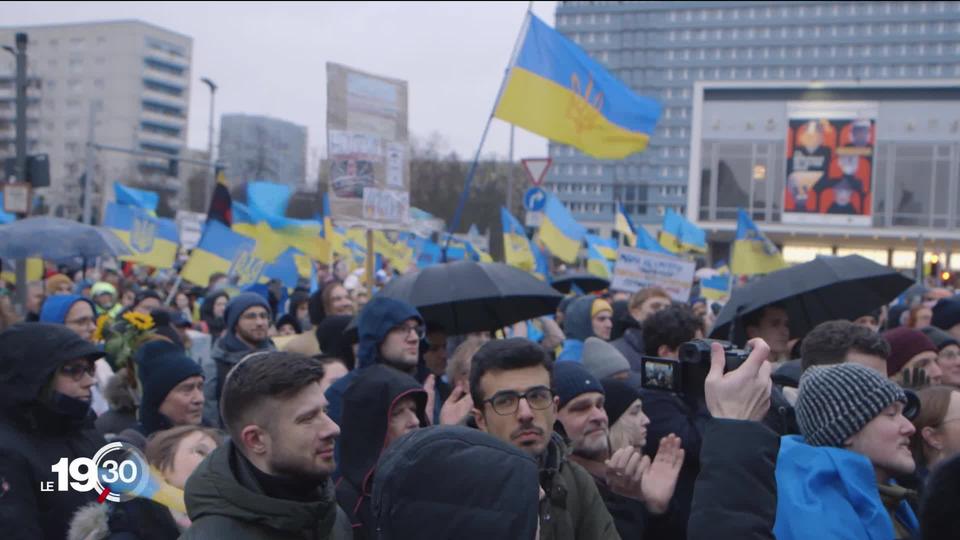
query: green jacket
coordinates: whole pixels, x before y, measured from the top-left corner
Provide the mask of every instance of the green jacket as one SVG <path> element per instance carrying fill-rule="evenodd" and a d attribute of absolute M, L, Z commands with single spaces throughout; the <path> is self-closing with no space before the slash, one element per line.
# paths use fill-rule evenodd
<path fill-rule="evenodd" d="M 620 536 L 591 475 L 579 465 L 568 460 L 566 447 L 561 437 L 556 432 L 541 459 L 540 477 L 541 485 L 547 494 L 540 506 L 541 540 L 619 540 Z"/>
<path fill-rule="evenodd" d="M 352 528 L 346 515 L 337 505 L 332 481 L 327 481 L 323 487 L 321 497 L 316 502 L 302 502 L 268 497 L 263 494 L 247 464 L 237 456 L 234 444 L 229 441 L 217 449 L 201 463 L 188 480 L 185 490 L 185 502 L 192 526 L 181 535 L 181 540 L 211 540 L 218 539 L 241 540 L 267 539 L 284 540 L 353 540 Z"/>

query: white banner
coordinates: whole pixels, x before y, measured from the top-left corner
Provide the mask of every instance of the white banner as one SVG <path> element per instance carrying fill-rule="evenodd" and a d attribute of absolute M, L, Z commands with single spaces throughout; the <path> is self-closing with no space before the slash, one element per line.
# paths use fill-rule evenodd
<path fill-rule="evenodd" d="M 695 263 L 676 257 L 628 247 L 621 247 L 618 252 L 610 289 L 632 293 L 648 287 L 659 287 L 665 290 L 674 301 L 688 302 L 694 277 Z"/>

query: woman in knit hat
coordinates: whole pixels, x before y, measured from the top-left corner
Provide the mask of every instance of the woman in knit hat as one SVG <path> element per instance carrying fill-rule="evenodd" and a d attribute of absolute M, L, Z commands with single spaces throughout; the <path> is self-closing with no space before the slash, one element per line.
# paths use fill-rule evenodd
<path fill-rule="evenodd" d="M 601 298 L 590 295 L 586 295 L 576 299 L 567 306 L 565 313 L 563 330 L 566 338 L 563 344 L 563 349 L 559 356 L 557 361 L 571 361 L 580 362 L 584 343 L 587 338 L 593 336 L 606 341 L 610 340 L 613 324 L 613 309 L 607 301 Z"/>
<path fill-rule="evenodd" d="M 938 355 L 937 349 L 932 340 L 921 331 L 905 327 L 900 327 L 885 332 L 881 335 L 890 345 L 891 351 L 887 363 L 887 369 L 888 377 L 901 385 L 914 386 L 906 383 L 914 381 L 918 370 L 922 370 L 931 385 L 941 384 L 942 371 L 937 363 Z"/>
<path fill-rule="evenodd" d="M 941 383 L 952 386 L 956 388 L 960 388 L 960 342 L 950 334 L 934 326 L 930 326 L 922 330 L 925 335 L 933 342 L 936 347 L 938 352 L 937 363 L 942 372 Z"/>
<path fill-rule="evenodd" d="M 917 520 L 908 502 L 916 494 L 894 484 L 892 477 L 914 473 L 915 463 L 910 450 L 910 439 L 915 430 L 907 416 L 914 417 L 916 407 L 908 407 L 908 397 L 900 387 L 869 368 L 846 362 L 839 365 L 809 368 L 801 378 L 796 406 L 796 416 L 802 436 L 783 436 L 776 467 L 777 509 L 774 533 L 778 540 L 817 538 L 874 539 L 910 538 L 918 528 Z"/>

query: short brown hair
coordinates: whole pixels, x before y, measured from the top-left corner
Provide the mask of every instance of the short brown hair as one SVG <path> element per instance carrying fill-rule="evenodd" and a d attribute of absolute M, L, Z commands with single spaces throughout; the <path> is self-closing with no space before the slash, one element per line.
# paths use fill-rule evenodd
<path fill-rule="evenodd" d="M 663 289 L 659 287 L 649 287 L 634 293 L 630 299 L 628 309 L 631 310 L 635 310 L 640 309 L 645 302 L 651 298 L 660 297 L 673 301 L 668 293 Z"/>
<path fill-rule="evenodd" d="M 153 433 L 148 439 L 144 452 L 149 464 L 162 472 L 172 468 L 175 454 L 182 440 L 195 432 L 200 432 L 210 437 L 219 447 L 223 442 L 223 433 L 217 429 L 194 425 L 184 425 Z"/>
<path fill-rule="evenodd" d="M 926 427 L 938 427 L 943 421 L 947 414 L 952 393 L 959 390 L 954 387 L 943 385 L 939 385 L 925 388 L 917 392 L 920 402 L 920 412 L 912 421 L 916 430 L 911 440 L 911 450 L 918 465 L 928 466 L 925 452 L 926 444 L 921 432 Z"/>
<path fill-rule="evenodd" d="M 238 442 L 241 429 L 252 420 L 252 413 L 263 408 L 264 401 L 270 398 L 283 399 L 294 395 L 312 383 L 319 382 L 324 376 L 324 365 L 312 358 L 302 354 L 290 352 L 272 351 L 250 354 L 232 368 L 226 377 L 220 402 L 221 415 L 228 432 Z"/>
<path fill-rule="evenodd" d="M 890 347 L 886 340 L 878 334 L 869 329 L 845 320 L 835 320 L 819 324 L 804 337 L 801 343 L 801 369 L 805 370 L 812 366 L 832 365 L 843 363 L 850 350 L 879 357 L 885 360 L 890 356 Z"/>

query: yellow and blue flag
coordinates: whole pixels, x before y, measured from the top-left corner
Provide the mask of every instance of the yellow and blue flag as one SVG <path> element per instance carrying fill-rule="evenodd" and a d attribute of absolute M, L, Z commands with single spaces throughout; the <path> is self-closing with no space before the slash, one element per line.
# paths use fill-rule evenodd
<path fill-rule="evenodd" d="M 672 253 L 691 251 L 706 253 L 706 234 L 704 230 L 698 227 L 679 214 L 668 208 L 665 213 L 660 238 L 660 243 L 664 248 Z"/>
<path fill-rule="evenodd" d="M 543 216 L 539 231 L 539 237 L 543 244 L 556 257 L 568 263 L 576 262 L 582 242 L 586 234 L 586 229 L 574 219 L 572 215 L 555 196 L 548 194 Z"/>
<path fill-rule="evenodd" d="M 637 237 L 636 230 L 629 216 L 625 211 L 621 202 L 617 201 L 615 208 L 614 225 L 614 230 L 620 233 L 626 240 L 627 246 L 637 246 Z"/>
<path fill-rule="evenodd" d="M 233 231 L 218 221 L 208 222 L 200 242 L 193 252 L 181 271 L 182 278 L 198 285 L 207 285 L 211 274 L 220 272 L 227 274 L 230 285 L 239 288 L 258 283 L 267 262 L 255 255 L 257 241 L 251 238 Z"/>
<path fill-rule="evenodd" d="M 587 269 L 590 274 L 606 279 L 610 279 L 612 272 L 611 264 L 601 252 L 596 247 L 596 246 L 588 241 L 587 257 Z"/>
<path fill-rule="evenodd" d="M 535 276 L 544 281 L 548 281 L 550 277 L 550 271 L 549 261 L 536 241 L 530 241 L 530 247 L 534 256 L 535 264 L 533 272 Z"/>
<path fill-rule="evenodd" d="M 416 251 L 416 263 L 418 268 L 422 269 L 442 262 L 442 250 L 441 246 L 426 238 L 418 238 L 416 244 L 415 253 Z"/>
<path fill-rule="evenodd" d="M 731 276 L 728 274 L 721 274 L 700 280 L 700 287 L 701 295 L 705 298 L 716 301 L 722 300 L 730 296 L 730 286 Z"/>
<path fill-rule="evenodd" d="M 735 275 L 752 275 L 769 273 L 786 267 L 785 261 L 777 248 L 759 229 L 743 209 L 738 209 L 738 226 L 731 254 L 731 269 Z"/>
<path fill-rule="evenodd" d="M 505 264 L 530 272 L 534 270 L 535 264 L 534 254 L 531 248 L 530 242 L 522 225 L 504 206 L 500 210 L 503 236 Z"/>
<path fill-rule="evenodd" d="M 301 272 L 295 257 L 301 253 L 293 248 L 289 248 L 279 255 L 273 262 L 266 265 L 263 271 L 263 277 L 280 280 L 286 289 L 292 289 L 296 288 Z"/>
<path fill-rule="evenodd" d="M 637 95 L 578 46 L 529 12 L 520 47 L 514 57 L 498 98 L 495 116 L 546 138 L 575 147 L 594 158 L 619 159 L 644 150 L 661 114 L 661 105 L 655 100 Z"/>
<path fill-rule="evenodd" d="M 114 185 L 115 200 L 117 204 L 139 208 L 143 209 L 152 214 L 156 212 L 159 200 L 159 196 L 156 192 L 128 187 L 115 180 Z"/>
<path fill-rule="evenodd" d="M 616 240 L 603 238 L 592 234 L 587 234 L 585 237 L 589 247 L 592 245 L 595 250 L 608 260 L 616 260 L 618 246 Z"/>
<path fill-rule="evenodd" d="M 103 225 L 117 235 L 131 251 L 132 255 L 119 257 L 123 260 L 146 265 L 161 269 L 173 268 L 176 259 L 179 241 L 177 226 L 172 220 L 154 217 L 146 209 L 114 203 L 108 203 Z"/>
<path fill-rule="evenodd" d="M 285 214 L 291 193 L 291 189 L 288 185 L 262 181 L 256 181 L 247 183 L 247 200 L 250 207 L 254 208 L 267 215 L 278 216 L 282 216 Z"/>

